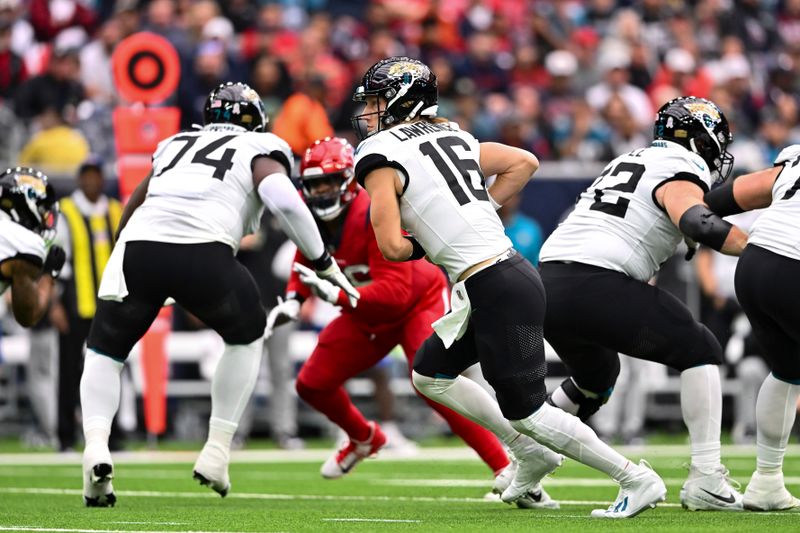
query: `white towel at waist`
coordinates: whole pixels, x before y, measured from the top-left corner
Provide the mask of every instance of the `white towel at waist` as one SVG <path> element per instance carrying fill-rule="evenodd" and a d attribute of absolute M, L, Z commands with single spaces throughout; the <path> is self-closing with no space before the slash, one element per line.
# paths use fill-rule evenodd
<path fill-rule="evenodd" d="M 465 286 L 465 281 L 460 281 L 453 285 L 451 293 L 451 311 L 432 323 L 433 328 L 444 344 L 445 348 L 449 348 L 454 342 L 462 337 L 466 331 L 469 321 L 471 310 L 471 304 Z"/>
<path fill-rule="evenodd" d="M 126 243 L 123 241 L 116 243 L 111 254 L 104 270 L 98 292 L 98 298 L 102 300 L 108 300 L 120 302 L 128 295 L 128 291 L 123 270 L 123 265 Z"/>

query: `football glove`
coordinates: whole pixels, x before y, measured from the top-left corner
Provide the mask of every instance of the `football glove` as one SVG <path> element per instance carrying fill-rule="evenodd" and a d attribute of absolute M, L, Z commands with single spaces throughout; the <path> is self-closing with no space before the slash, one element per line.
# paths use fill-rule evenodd
<path fill-rule="evenodd" d="M 341 270 L 336 262 L 332 261 L 330 265 L 323 270 L 312 271 L 302 265 L 295 263 L 295 267 L 299 266 L 309 273 L 313 274 L 316 279 L 320 281 L 326 281 L 344 291 L 348 298 L 350 304 L 354 309 L 360 296 L 359 292 L 355 289 Z M 318 296 L 332 303 L 336 303 L 338 299 L 338 292 L 332 291 L 330 292 L 336 292 L 335 300 L 330 300 L 320 294 L 314 293 Z M 314 291 L 313 282 L 308 282 L 302 279 L 303 274 L 300 270 L 296 270 L 301 276 L 301 280 Z M 321 293 L 324 290 L 320 288 Z"/>
<path fill-rule="evenodd" d="M 278 296 L 277 301 L 277 305 L 271 309 L 267 317 L 267 321 L 263 338 L 267 339 L 272 335 L 274 328 L 282 325 L 288 322 L 297 320 L 300 312 L 301 304 L 297 299 L 291 298 L 284 301 L 282 297 Z"/>
<path fill-rule="evenodd" d="M 301 281 L 310 288 L 311 292 L 316 296 L 330 303 L 337 305 L 339 304 L 340 287 L 329 281 L 320 277 L 318 273 L 299 263 L 294 263 L 293 270 L 298 273 Z M 356 307 L 357 301 L 353 297 L 346 293 L 349 301 L 352 307 Z M 339 275 L 349 284 L 343 274 L 339 270 Z"/>
<path fill-rule="evenodd" d="M 66 261 L 66 255 L 64 249 L 58 245 L 52 245 L 49 249 L 43 264 L 43 272 L 50 275 L 54 279 L 58 277 Z"/>

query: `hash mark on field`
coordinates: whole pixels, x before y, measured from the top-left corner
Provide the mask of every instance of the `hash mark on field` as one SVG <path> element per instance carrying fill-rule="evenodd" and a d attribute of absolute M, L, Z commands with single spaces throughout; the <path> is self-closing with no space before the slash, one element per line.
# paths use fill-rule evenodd
<path fill-rule="evenodd" d="M 189 523 L 183 522 L 161 522 L 139 521 L 109 521 L 108 524 L 127 524 L 131 525 L 135 524 L 140 525 L 146 524 L 157 525 L 185 525 Z"/>
<path fill-rule="evenodd" d="M 359 518 L 323 518 L 322 521 L 337 522 L 370 522 L 393 523 L 421 523 L 421 520 L 399 519 L 381 519 Z"/>

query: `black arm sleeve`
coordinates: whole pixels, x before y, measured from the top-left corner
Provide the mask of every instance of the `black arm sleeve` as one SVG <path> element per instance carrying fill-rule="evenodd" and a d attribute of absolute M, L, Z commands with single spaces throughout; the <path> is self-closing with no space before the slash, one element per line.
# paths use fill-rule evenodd
<path fill-rule="evenodd" d="M 412 244 L 413 250 L 411 255 L 405 260 L 408 261 L 415 260 L 424 258 L 427 254 L 425 250 L 415 238 L 409 235 L 404 235 L 404 238 L 408 240 Z"/>
<path fill-rule="evenodd" d="M 388 159 L 384 156 L 380 154 L 369 154 L 358 161 L 355 168 L 355 176 L 358 183 L 363 187 L 366 176 L 374 170 L 386 167 L 394 168 L 400 171 L 403 175 L 405 179 L 403 186 L 403 193 L 407 189 L 409 182 L 409 175 L 405 168 L 400 163 Z"/>
<path fill-rule="evenodd" d="M 721 250 L 724 243 L 733 226 L 702 204 L 698 204 L 688 209 L 681 217 L 679 221 L 679 228 L 682 233 L 695 241 L 705 245 L 717 251 Z"/>
<path fill-rule="evenodd" d="M 726 216 L 740 213 L 745 211 L 736 203 L 734 195 L 733 186 L 734 180 L 728 180 L 725 183 L 704 195 L 704 200 L 711 210 L 720 216 Z"/>

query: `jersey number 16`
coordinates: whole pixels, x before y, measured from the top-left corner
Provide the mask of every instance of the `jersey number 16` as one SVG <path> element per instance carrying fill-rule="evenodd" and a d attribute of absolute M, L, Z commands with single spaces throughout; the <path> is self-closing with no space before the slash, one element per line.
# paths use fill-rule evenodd
<path fill-rule="evenodd" d="M 456 136 L 447 136 L 436 139 L 439 150 L 429 141 L 422 143 L 419 147 L 422 154 L 430 158 L 439 172 L 444 178 L 454 196 L 460 205 L 465 205 L 471 201 L 457 177 L 443 158 L 442 151 L 456 169 L 463 183 L 475 199 L 481 201 L 489 201 L 485 185 L 485 179 L 478 163 L 473 159 L 460 159 L 454 150 L 455 145 L 469 151 L 469 147 L 466 141 Z M 469 172 L 476 172 L 480 179 L 481 186 L 477 189 L 473 184 Z"/>

